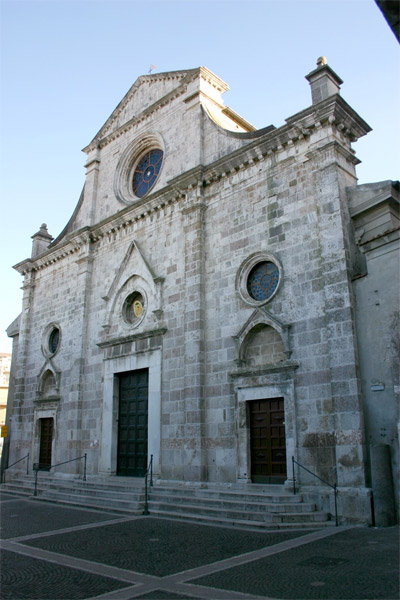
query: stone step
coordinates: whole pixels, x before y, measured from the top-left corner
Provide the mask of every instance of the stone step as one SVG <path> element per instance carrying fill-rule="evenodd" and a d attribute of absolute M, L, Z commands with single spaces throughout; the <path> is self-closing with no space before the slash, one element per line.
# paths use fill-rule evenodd
<path fill-rule="evenodd" d="M 219 489 L 169 487 L 156 485 L 149 488 L 152 496 L 165 497 L 183 498 L 187 499 L 192 498 L 223 499 L 225 498 L 243 502 L 276 503 L 288 503 L 292 504 L 301 503 L 303 499 L 301 494 L 279 493 L 274 494 L 270 492 L 260 493 L 232 490 L 228 490 L 223 488 Z"/>
<path fill-rule="evenodd" d="M 193 514 L 207 516 L 218 516 L 234 520 L 261 521 L 267 521 L 272 523 L 289 522 L 295 522 L 302 523 L 311 521 L 318 522 L 329 520 L 327 513 L 318 511 L 302 512 L 304 513 L 279 512 L 273 513 L 248 510 L 244 507 L 236 509 L 230 508 L 213 507 L 204 505 L 175 505 L 172 510 L 172 505 L 166 503 L 154 502 L 150 499 L 149 504 L 149 512 L 166 512 L 170 511 L 176 514 Z"/>
<path fill-rule="evenodd" d="M 319 529 L 334 526 L 334 521 L 308 522 L 282 522 L 274 523 L 266 521 L 247 520 L 219 517 L 213 517 L 209 515 L 192 514 L 188 513 L 184 515 L 181 513 L 177 513 L 170 511 L 152 510 L 149 515 L 187 522 L 195 522 L 205 524 L 211 524 L 220 526 L 231 527 L 254 531 L 267 530 L 278 530 Z"/>
<path fill-rule="evenodd" d="M 122 499 L 117 497 L 111 499 L 107 497 L 88 495 L 81 495 L 77 496 L 76 494 L 58 491 L 42 490 L 38 490 L 38 494 L 37 498 L 41 500 L 51 501 L 63 504 L 82 506 L 89 508 L 95 508 L 99 510 L 103 510 L 106 509 L 112 512 L 118 512 L 126 514 L 142 514 L 143 508 L 144 500 L 139 501 Z"/>
<path fill-rule="evenodd" d="M 70 488 L 71 486 L 80 487 L 87 489 L 103 489 L 109 491 L 135 491 L 144 489 L 144 478 L 140 478 L 136 479 L 132 478 L 121 478 L 121 481 L 115 478 L 105 479 L 88 479 L 85 481 L 82 479 L 69 479 L 53 477 L 47 473 L 39 472 L 38 479 L 38 485 L 56 484 L 56 486 Z M 21 483 L 35 480 L 33 475 L 24 475 L 14 479 L 9 483 Z"/>
<path fill-rule="evenodd" d="M 144 489 L 135 488 L 133 489 L 125 488 L 118 490 L 100 488 L 86 486 L 84 481 L 80 484 L 76 485 L 72 483 L 68 485 L 61 484 L 61 485 L 56 482 L 38 482 L 38 487 L 41 491 L 51 493 L 55 492 L 60 493 L 66 492 L 75 495 L 79 497 L 82 496 L 101 497 L 105 499 L 112 500 L 118 498 L 126 500 L 133 500 L 140 501 L 144 500 Z"/>
<path fill-rule="evenodd" d="M 149 510 L 152 515 L 225 525 L 236 525 L 240 527 L 293 528 L 325 527 L 329 522 L 327 513 L 315 510 L 315 503 L 304 502 L 301 494 L 290 494 L 281 486 L 257 486 L 257 488 L 245 489 L 241 486 L 205 485 L 167 485 L 158 483 L 149 488 Z M 123 514 L 142 514 L 144 505 L 144 479 L 119 478 L 92 478 L 88 480 L 59 478 L 40 472 L 38 478 L 38 499 L 97 510 L 106 510 Z M 22 495 L 33 496 L 34 486 L 34 476 L 21 475 L 8 483 L 1 486 L 3 490 Z"/>
<path fill-rule="evenodd" d="M 112 508 L 119 506 L 121 508 L 130 512 L 140 510 L 144 502 L 144 486 L 139 487 L 137 485 L 132 488 L 126 485 L 117 489 L 108 489 L 104 486 L 100 488 L 92 484 L 87 486 L 86 482 L 78 480 L 57 480 L 53 478 L 38 478 L 37 489 L 37 497 L 43 499 L 66 501 L 80 505 L 95 505 Z M 14 493 L 23 496 L 33 496 L 34 492 L 34 478 L 25 477 L 18 480 L 16 479 L 1 486 L 1 491 Z"/>
<path fill-rule="evenodd" d="M 8 492 L 16 495 L 25 496 L 29 496 L 33 495 L 34 487 L 33 485 L 29 486 L 27 485 L 23 486 L 15 484 L 2 484 L 0 488 L 2 492 Z"/>
<path fill-rule="evenodd" d="M 178 507 L 184 505 L 189 506 L 193 505 L 214 507 L 222 510 L 227 509 L 240 509 L 245 511 L 264 512 L 269 512 L 273 513 L 278 512 L 310 512 L 315 510 L 315 504 L 302 502 L 293 503 L 289 502 L 269 502 L 269 497 L 267 497 L 261 502 L 256 502 L 251 498 L 247 498 L 242 501 L 240 499 L 220 498 L 209 498 L 205 496 L 200 497 L 196 496 L 182 496 L 158 494 L 158 490 L 151 489 L 149 496 L 151 503 L 162 503 L 168 506 L 172 505 Z"/>

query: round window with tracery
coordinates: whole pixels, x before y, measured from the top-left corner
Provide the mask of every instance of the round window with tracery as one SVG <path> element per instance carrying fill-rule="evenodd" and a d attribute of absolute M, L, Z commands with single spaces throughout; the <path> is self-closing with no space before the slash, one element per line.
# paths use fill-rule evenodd
<path fill-rule="evenodd" d="M 132 190 L 135 195 L 140 198 L 144 197 L 153 187 L 158 177 L 161 168 L 163 157 L 163 151 L 159 149 L 152 149 L 140 158 L 135 168 L 132 181 Z"/>
<path fill-rule="evenodd" d="M 277 288 L 279 281 L 279 270 L 276 264 L 272 262 L 265 261 L 257 264 L 252 268 L 248 276 L 247 283 L 247 290 L 250 296 L 255 300 L 261 302 L 269 299 L 273 295 Z"/>

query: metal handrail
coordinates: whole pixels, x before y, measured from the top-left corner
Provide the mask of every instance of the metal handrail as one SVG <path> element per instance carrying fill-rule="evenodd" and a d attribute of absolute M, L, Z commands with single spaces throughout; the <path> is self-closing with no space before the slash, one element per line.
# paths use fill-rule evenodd
<path fill-rule="evenodd" d="M 1 483 L 3 483 L 3 479 L 4 473 L 7 469 L 9 469 L 17 464 L 23 460 L 27 458 L 27 469 L 26 473 L 28 476 L 29 470 L 29 459 L 30 455 L 28 451 L 28 454 L 11 464 L 4 468 L 2 474 L 2 479 Z"/>
<path fill-rule="evenodd" d="M 35 475 L 35 479 L 34 496 L 37 496 L 37 479 L 39 470 L 43 470 L 50 471 L 50 469 L 55 467 L 79 460 L 83 458 L 84 460 L 84 468 L 83 481 L 86 481 L 87 454 L 85 453 L 84 455 L 73 459 L 52 465 L 46 465 L 43 467 L 41 467 L 41 463 L 33 463 L 33 470 Z"/>
<path fill-rule="evenodd" d="M 143 515 L 147 515 L 150 514 L 148 508 L 148 477 L 150 473 L 150 487 L 154 486 L 153 485 L 153 456 L 152 454 L 150 460 L 145 476 L 145 503 L 143 513 Z"/>
<path fill-rule="evenodd" d="M 296 494 L 296 484 L 295 471 L 294 464 L 296 464 L 303 469 L 330 487 L 334 490 L 334 495 L 335 517 L 335 525 L 338 526 L 337 502 L 337 496 L 338 492 L 337 487 L 337 483 L 331 484 L 314 473 L 307 468 L 303 465 L 294 459 L 292 455 L 292 463 L 293 485 L 293 493 Z"/>

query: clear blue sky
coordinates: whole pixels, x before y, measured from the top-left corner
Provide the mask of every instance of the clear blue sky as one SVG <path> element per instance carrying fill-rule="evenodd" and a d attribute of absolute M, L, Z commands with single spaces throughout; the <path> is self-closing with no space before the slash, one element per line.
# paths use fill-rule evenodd
<path fill-rule="evenodd" d="M 227 82 L 231 89 L 224 96 L 226 103 L 259 128 L 271 124 L 281 126 L 286 118 L 311 105 L 310 89 L 304 76 L 315 68 L 317 57 L 325 54 L 329 64 L 343 80 L 342 95 L 373 128 L 373 132 L 355 144 L 355 150 L 362 163 L 357 170 L 360 183 L 399 178 L 400 47 L 373 0 L 219 1 L 189 0 L 182 2 L 160 1 L 35 1 L 1 0 L 1 196 L 2 200 L 0 340 L 0 351 L 10 351 L 11 344 L 3 331 L 20 312 L 22 278 L 11 266 L 30 256 L 32 236 L 44 221 L 53 237 L 61 231 L 75 208 L 84 180 L 84 155 L 80 150 L 91 140 L 137 77 L 148 72 L 150 64 L 156 65 L 158 72 L 206 66 Z"/>

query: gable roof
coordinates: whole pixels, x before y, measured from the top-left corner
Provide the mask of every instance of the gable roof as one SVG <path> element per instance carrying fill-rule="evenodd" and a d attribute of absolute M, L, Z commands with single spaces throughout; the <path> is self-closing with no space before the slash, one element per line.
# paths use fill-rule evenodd
<path fill-rule="evenodd" d="M 147 84 L 170 81 L 172 84 L 168 91 L 151 104 L 143 107 L 143 110 L 149 109 L 151 105 L 155 108 L 158 104 L 164 104 L 166 99 L 171 95 L 171 100 L 175 95 L 173 92 L 179 88 L 181 92 L 184 92 L 187 85 L 193 80 L 197 78 L 204 78 L 210 83 L 221 93 L 226 91 L 230 88 L 226 83 L 211 71 L 205 67 L 198 67 L 193 69 L 173 71 L 143 75 L 137 78 L 134 83 L 113 111 L 110 116 L 91 141 L 82 151 L 86 152 L 93 148 L 93 145 L 104 138 L 118 126 L 116 123 L 141 86 Z"/>

